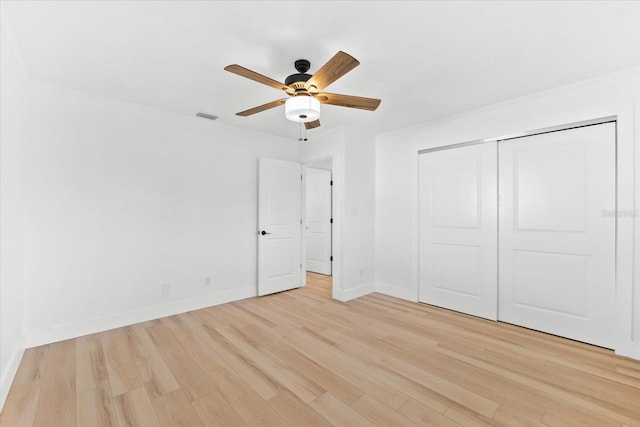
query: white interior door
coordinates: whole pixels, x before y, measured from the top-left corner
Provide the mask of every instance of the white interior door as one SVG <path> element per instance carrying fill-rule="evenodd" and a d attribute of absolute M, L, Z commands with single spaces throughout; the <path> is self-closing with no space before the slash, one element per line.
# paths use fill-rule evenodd
<path fill-rule="evenodd" d="M 419 296 L 420 301 L 490 319 L 497 320 L 497 153 L 496 142 L 420 154 L 420 249 Z"/>
<path fill-rule="evenodd" d="M 259 164 L 258 261 L 258 294 L 263 295 L 286 290 L 301 286 L 301 221 L 301 191 L 302 187 L 301 172 L 301 164 L 293 162 L 266 158 L 260 158 Z"/>
<path fill-rule="evenodd" d="M 606 347 L 613 347 L 615 284 L 615 193 L 615 124 L 608 123 L 598 125 L 549 133 L 500 142 L 499 171 L 500 195 L 499 320 Z"/>
<path fill-rule="evenodd" d="M 306 269 L 309 271 L 327 275 L 331 275 L 331 219 L 332 215 L 331 202 L 331 171 L 312 168 L 306 168 L 306 221 L 307 243 L 307 252 Z"/>

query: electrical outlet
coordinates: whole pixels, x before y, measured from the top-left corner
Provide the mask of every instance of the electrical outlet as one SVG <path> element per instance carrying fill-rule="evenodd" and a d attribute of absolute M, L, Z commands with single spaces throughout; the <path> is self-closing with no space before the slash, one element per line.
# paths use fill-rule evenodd
<path fill-rule="evenodd" d="M 165 283 L 161 285 L 161 293 L 164 294 L 168 294 L 170 291 L 170 285 L 169 283 Z"/>
<path fill-rule="evenodd" d="M 210 286 L 211 284 L 211 279 L 210 277 L 206 277 L 205 280 L 205 286 Z"/>

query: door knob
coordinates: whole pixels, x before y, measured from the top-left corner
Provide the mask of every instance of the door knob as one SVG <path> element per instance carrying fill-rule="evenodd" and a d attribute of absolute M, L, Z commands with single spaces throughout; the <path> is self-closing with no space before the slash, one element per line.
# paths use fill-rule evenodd
<path fill-rule="evenodd" d="M 260 234 L 264 236 L 264 235 L 268 234 L 272 234 L 273 233 L 267 232 L 264 230 L 262 230 Z"/>

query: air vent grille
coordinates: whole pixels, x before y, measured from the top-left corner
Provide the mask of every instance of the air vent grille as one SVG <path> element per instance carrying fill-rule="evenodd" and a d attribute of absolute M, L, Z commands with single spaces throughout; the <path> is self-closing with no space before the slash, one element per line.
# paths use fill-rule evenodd
<path fill-rule="evenodd" d="M 196 115 L 196 116 L 207 119 L 212 120 L 217 120 L 218 118 L 218 116 L 203 112 L 198 112 Z"/>

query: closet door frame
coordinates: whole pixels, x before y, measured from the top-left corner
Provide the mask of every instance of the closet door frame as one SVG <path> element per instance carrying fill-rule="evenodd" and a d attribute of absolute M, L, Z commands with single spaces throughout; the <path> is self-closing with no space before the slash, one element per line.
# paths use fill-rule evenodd
<path fill-rule="evenodd" d="M 635 234 L 634 223 L 637 215 L 637 211 L 634 198 L 635 184 L 628 176 L 633 176 L 634 167 L 633 132 L 634 115 L 632 110 L 622 115 L 624 123 L 630 123 L 621 129 L 619 125 L 620 115 L 610 116 L 499 136 L 419 150 L 418 155 L 436 151 L 448 150 L 467 146 L 508 140 L 547 133 L 612 122 L 616 125 L 616 171 L 616 212 L 614 220 L 616 221 L 616 255 L 615 260 L 616 294 L 615 298 L 616 316 L 614 332 L 615 338 L 614 350 L 619 354 L 640 359 L 640 321 L 634 321 L 634 307 L 640 319 L 640 296 L 633 294 L 633 269 L 640 270 L 640 263 L 634 266 L 634 242 Z M 619 144 L 621 131 L 624 135 L 624 140 L 630 142 Z M 636 213 L 636 215 L 621 215 L 625 212 Z M 420 259 L 420 249 L 418 245 L 418 262 Z M 635 117 L 635 121 L 640 123 L 640 119 Z M 636 154 L 639 159 L 640 155 Z"/>

